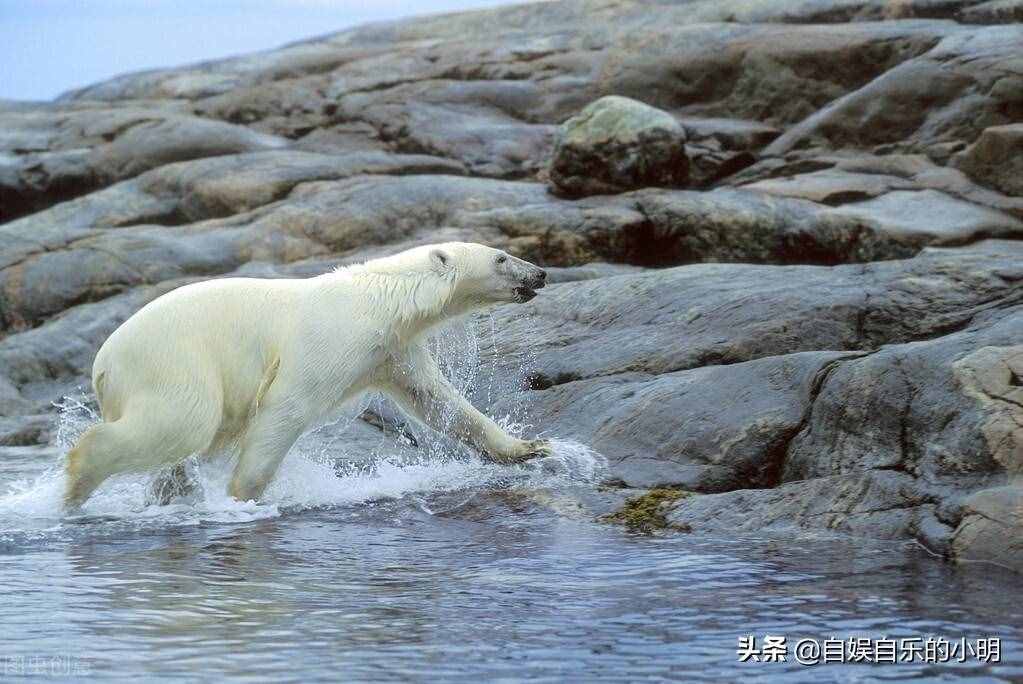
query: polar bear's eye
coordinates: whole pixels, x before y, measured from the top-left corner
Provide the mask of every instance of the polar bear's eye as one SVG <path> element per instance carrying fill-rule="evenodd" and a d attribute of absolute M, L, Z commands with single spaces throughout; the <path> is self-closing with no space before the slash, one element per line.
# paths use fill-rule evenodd
<path fill-rule="evenodd" d="M 507 261 L 507 257 L 503 255 L 502 255 L 497 258 L 496 262 L 499 264 L 503 263 Z"/>

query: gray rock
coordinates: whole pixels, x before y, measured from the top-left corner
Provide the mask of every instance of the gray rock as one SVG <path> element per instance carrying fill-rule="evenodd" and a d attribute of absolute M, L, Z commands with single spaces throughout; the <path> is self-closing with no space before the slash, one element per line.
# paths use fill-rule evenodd
<path fill-rule="evenodd" d="M 994 210 L 956 199 L 935 190 L 909 191 L 898 190 L 858 203 L 845 205 L 835 210 L 836 214 L 861 218 L 883 225 L 886 233 L 896 238 L 918 243 L 922 240 L 930 244 L 961 244 L 985 237 L 1017 237 L 1023 235 L 1023 221 Z"/>
<path fill-rule="evenodd" d="M 976 183 L 957 169 L 936 164 L 925 156 L 894 154 L 879 156 L 861 153 L 822 153 L 810 151 L 805 153 L 793 153 L 788 161 L 774 157 L 766 159 L 728 179 L 729 184 L 775 195 L 807 199 L 836 206 L 872 199 L 897 190 L 934 190 L 953 198 L 1006 213 L 1023 219 L 1023 199 L 1004 195 Z"/>
<path fill-rule="evenodd" d="M 607 456 L 611 462 L 610 479 L 631 487 L 678 486 L 688 490 L 718 492 L 747 487 L 770 487 L 776 485 L 789 441 L 799 431 L 817 390 L 817 377 L 844 355 L 836 352 L 810 352 L 762 358 L 729 366 L 715 365 L 649 376 L 628 373 L 560 383 L 543 391 L 541 396 L 529 400 L 531 420 L 550 434 L 580 439 Z"/>
<path fill-rule="evenodd" d="M 522 409 L 528 422 L 554 435 L 574 438 L 599 447 L 612 462 L 614 477 L 633 486 L 676 485 L 707 491 L 771 485 L 784 480 L 840 474 L 853 469 L 905 467 L 927 477 L 959 476 L 965 489 L 970 472 L 982 483 L 1006 470 L 991 453 L 996 440 L 969 426 L 982 423 L 983 410 L 971 396 L 954 387 L 953 362 L 977 345 L 1004 344 L 1018 334 L 1023 317 L 1014 312 L 1023 301 L 1016 255 L 945 250 L 917 259 L 836 268 L 705 265 L 555 285 L 527 306 L 496 311 L 493 326 L 503 332 L 493 347 L 484 347 L 483 367 L 496 366 L 498 378 L 515 377 L 528 368 L 523 384 L 505 386 L 494 409 L 501 414 Z M 908 353 L 918 361 L 920 375 L 902 386 L 902 376 L 892 371 Z M 909 441 L 922 451 L 912 467 L 901 464 L 903 431 L 915 431 Z M 903 427 L 905 397 L 935 395 L 920 402 L 909 427 Z M 845 413 L 856 402 L 867 402 L 853 412 L 861 424 Z M 977 332 L 964 329 L 976 320 Z"/>
<path fill-rule="evenodd" d="M 1018 356 L 1019 348 L 1011 346 L 1023 329 L 1023 309 L 1013 307 L 978 313 L 964 330 L 929 340 L 886 346 L 864 359 L 838 366 L 826 379 L 808 420 L 807 429 L 793 439 L 783 473 L 784 480 L 797 480 L 869 469 L 894 469 L 931 481 L 954 477 L 965 488 L 972 478 L 983 480 L 992 474 L 1017 472 L 1023 465 L 1023 435 L 1013 421 L 1019 406 L 1013 404 L 1013 352 Z"/>
<path fill-rule="evenodd" d="M 214 275 L 228 272 L 263 253 L 287 262 L 326 251 L 318 242 L 295 236 L 294 213 L 287 210 L 269 217 L 250 216 L 247 223 L 230 218 L 198 230 L 175 223 L 228 215 L 240 215 L 284 197 L 300 184 L 372 173 L 461 172 L 460 165 L 432 157 L 363 153 L 331 157 L 310 153 L 282 152 L 224 157 L 171 165 L 40 213 L 0 226 L 0 235 L 8 244 L 0 255 L 0 327 L 17 328 L 35 324 L 73 304 L 101 299 L 133 287 L 189 275 Z M 132 231 L 119 230 L 124 224 L 136 224 Z"/>
<path fill-rule="evenodd" d="M 885 471 L 865 471 L 842 476 L 836 476 L 786 484 L 772 489 L 744 489 L 721 494 L 696 496 L 684 499 L 666 516 L 671 523 L 690 526 L 694 532 L 713 532 L 727 534 L 768 530 L 781 531 L 801 530 L 838 531 L 859 536 L 887 539 L 900 539 L 911 535 L 919 522 L 933 516 L 933 507 L 928 496 L 911 477 L 901 473 Z"/>
<path fill-rule="evenodd" d="M 952 546 L 953 557 L 959 562 L 990 562 L 1023 572 L 1023 545 L 1020 534 L 1023 529 L 1023 487 L 1017 483 L 1010 485 L 986 489 L 975 493 L 963 502 L 964 513 L 962 521 L 955 531 Z"/>
<path fill-rule="evenodd" d="M 829 205 L 838 205 L 875 198 L 895 190 L 907 190 L 916 189 L 916 185 L 910 179 L 878 173 L 850 172 L 835 167 L 807 173 L 767 178 L 741 186 L 747 189 L 778 196 L 802 198 Z"/>
<path fill-rule="evenodd" d="M 176 117 L 155 121 L 139 121 L 116 137 L 110 144 L 96 148 L 93 153 L 98 174 L 105 183 L 129 178 L 156 167 L 180 161 L 287 147 L 287 141 L 276 137 L 258 133 L 245 128 L 217 121 L 211 121 L 189 117 Z"/>
<path fill-rule="evenodd" d="M 773 141 L 781 132 L 778 128 L 755 121 L 723 118 L 696 118 L 684 117 L 679 120 L 686 132 L 688 140 L 707 144 L 712 141 L 725 150 L 742 151 L 757 151 Z"/>
<path fill-rule="evenodd" d="M 529 112 L 539 104 L 539 90 L 531 84 L 517 81 L 461 81 L 440 80 L 399 86 L 382 91 L 346 93 L 339 98 L 337 111 L 346 118 L 366 122 L 376 130 L 379 138 L 389 143 L 394 151 L 431 154 L 459 160 L 476 175 L 500 178 L 520 178 L 533 176 L 542 169 L 542 163 L 550 154 L 554 127 L 529 121 Z"/>
<path fill-rule="evenodd" d="M 723 179 L 733 175 L 756 162 L 757 158 L 756 152 L 777 137 L 781 131 L 776 128 L 752 121 L 717 118 L 685 118 L 680 121 L 685 128 L 689 142 L 686 146 L 686 153 L 689 159 L 689 184 L 694 187 L 708 187 Z"/>
<path fill-rule="evenodd" d="M 965 7 L 957 13 L 956 18 L 963 23 L 984 24 L 1015 23 L 1023 21 L 1023 0 L 989 0 L 975 5 Z"/>
<path fill-rule="evenodd" d="M 920 151 L 942 161 L 978 138 L 985 128 L 1014 123 L 1023 104 L 1023 76 L 1016 62 L 1023 40 L 1023 28 L 1016 26 L 999 26 L 952 33 L 924 54 L 907 60 L 857 90 L 837 99 L 786 132 L 765 149 L 765 154 L 781 154 L 801 147 L 814 146 L 875 148 L 885 151 Z"/>
<path fill-rule="evenodd" d="M 598 260 L 652 266 L 708 261 L 832 264 L 912 255 L 924 245 L 962 243 L 978 235 L 1018 235 L 1020 220 L 946 197 L 941 204 L 922 202 L 917 212 L 931 222 L 918 230 L 898 201 L 835 209 L 805 201 L 728 188 L 709 193 L 653 190 L 571 202 L 549 196 L 539 184 L 418 174 L 461 170 L 460 165 L 439 158 L 367 152 L 333 156 L 288 151 L 223 157 L 164 166 L 125 182 L 0 227 L 8 245 L 0 255 L 0 324 L 11 331 L 33 326 L 77 303 L 100 300 L 135 287 L 182 277 L 221 275 L 252 261 L 290 262 L 402 243 L 421 243 L 431 232 L 491 244 L 546 264 L 572 266 Z M 417 174 L 380 179 L 367 174 Z"/>
<path fill-rule="evenodd" d="M 286 147 L 288 142 L 278 137 L 262 134 L 234 124 L 171 113 L 157 109 L 53 109 L 0 113 L 0 122 L 12 128 L 0 142 L 0 149 L 12 152 L 0 157 L 0 221 L 48 206 L 172 162 Z"/>
<path fill-rule="evenodd" d="M 24 398 L 18 388 L 7 378 L 0 374 L 0 416 L 15 415 L 27 412 L 31 410 L 32 404 Z"/>
<path fill-rule="evenodd" d="M 885 2 L 815 2 L 774 8 L 737 2 L 648 7 L 643 3 L 599 7 L 588 1 L 486 13 L 486 30 L 477 17 L 461 16 L 448 23 L 422 20 L 350 31 L 264 53 L 186 67 L 130 75 L 69 94 L 61 105 L 48 108 L 106 109 L 109 120 L 112 104 L 100 105 L 95 99 L 135 107 L 143 119 L 198 114 L 293 140 L 304 149 L 327 152 L 371 149 L 451 155 L 478 174 L 508 178 L 532 177 L 549 157 L 551 128 L 603 94 L 631 95 L 691 120 L 717 120 L 718 135 L 701 139 L 725 145 L 723 151 L 701 146 L 699 172 L 704 182 L 739 169 L 750 159 L 732 143 L 760 139 L 774 124 L 795 122 L 895 65 L 925 51 L 954 28 L 942 22 L 783 27 L 778 21 L 811 22 L 944 15 L 935 9 L 949 2 L 901 2 L 898 12 Z M 319 132 L 340 126 L 359 133 L 329 138 Z M 715 21 L 770 22 L 764 26 L 706 23 Z M 78 149 L 89 150 L 103 141 L 83 140 Z M 144 97 L 148 111 L 132 100 Z M 441 47 L 442 36 L 458 37 Z M 747 121 L 725 126 L 720 120 Z"/>
<path fill-rule="evenodd" d="M 551 284 L 608 277 L 634 273 L 642 271 L 641 267 L 627 265 L 598 262 L 594 262 L 582 266 L 570 267 L 555 267 L 547 268 L 548 280 Z"/>
<path fill-rule="evenodd" d="M 951 161 L 954 165 L 979 182 L 992 187 L 1008 195 L 1023 196 L 1023 136 L 1023 123 L 1003 126 L 996 126 L 985 129 L 975 143 Z"/>
<path fill-rule="evenodd" d="M 684 186 L 688 177 L 688 159 L 685 153 L 686 131 L 677 120 L 665 112 L 628 98 L 609 96 L 595 101 L 562 125 L 557 132 L 549 174 L 551 189 L 558 194 L 568 196 L 610 194 L 647 186 Z"/>
<path fill-rule="evenodd" d="M 37 414 L 3 418 L 0 418 L 0 446 L 26 446 L 40 444 L 46 444 L 49 440 L 54 421 L 54 416 L 47 414 Z"/>

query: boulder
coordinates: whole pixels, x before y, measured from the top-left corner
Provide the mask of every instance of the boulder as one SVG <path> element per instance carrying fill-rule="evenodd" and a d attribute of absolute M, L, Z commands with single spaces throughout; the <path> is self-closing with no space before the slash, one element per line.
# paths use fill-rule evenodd
<path fill-rule="evenodd" d="M 629 98 L 609 96 L 595 101 L 562 125 L 557 132 L 549 173 L 550 188 L 557 194 L 572 197 L 615 193 L 646 186 L 684 186 L 688 177 L 688 159 L 685 152 L 686 130 L 670 114 Z"/>

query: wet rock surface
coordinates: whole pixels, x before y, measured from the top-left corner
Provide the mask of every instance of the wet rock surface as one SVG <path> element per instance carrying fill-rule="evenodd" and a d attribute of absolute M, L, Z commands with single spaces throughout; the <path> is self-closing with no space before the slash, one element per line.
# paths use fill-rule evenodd
<path fill-rule="evenodd" d="M 916 540 L 942 556 L 1022 567 L 1021 524 L 1016 478 L 1023 467 L 1020 341 L 1023 337 L 1023 203 L 1019 167 L 1023 100 L 1023 35 L 1017 2 L 953 0 L 633 1 L 563 0 L 474 13 L 376 24 L 253 55 L 125 76 L 69 93 L 53 103 L 0 102 L 0 442 L 19 450 L 48 441 L 54 400 L 87 384 L 93 354 L 108 334 L 147 301 L 189 281 L 227 275 L 305 277 L 348 263 L 443 239 L 481 241 L 550 267 L 552 285 L 531 303 L 494 312 L 495 344 L 480 353 L 507 391 L 475 399 L 494 412 L 520 411 L 542 433 L 589 443 L 609 458 L 608 483 L 632 492 L 657 487 L 696 492 L 657 505 L 666 527 L 701 532 L 833 529 L 850 535 Z M 628 112 L 617 120 L 654 122 L 657 134 L 565 160 L 564 127 L 606 97 Z M 350 430 L 353 445 L 379 440 L 394 418 L 372 413 Z"/>

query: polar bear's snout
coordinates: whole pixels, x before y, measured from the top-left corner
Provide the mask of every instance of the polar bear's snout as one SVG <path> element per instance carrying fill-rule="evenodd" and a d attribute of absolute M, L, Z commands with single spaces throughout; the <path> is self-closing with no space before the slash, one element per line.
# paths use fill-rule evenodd
<path fill-rule="evenodd" d="M 536 273 L 532 276 L 531 280 L 526 284 L 535 289 L 543 288 L 546 284 L 547 273 L 543 268 L 538 268 Z"/>
<path fill-rule="evenodd" d="M 516 299 L 519 303 L 527 302 L 536 297 L 536 290 L 543 288 L 546 284 L 547 273 L 544 269 L 523 260 L 513 258 L 512 269 L 518 283 L 514 288 Z"/>
<path fill-rule="evenodd" d="M 537 294 L 535 290 L 542 288 L 546 285 L 546 272 L 542 269 L 537 269 L 537 273 L 523 280 L 523 284 L 515 290 L 519 302 L 524 303 L 529 301 L 536 297 Z"/>

